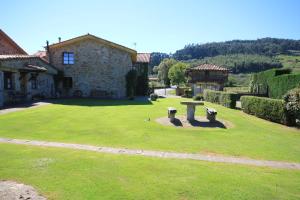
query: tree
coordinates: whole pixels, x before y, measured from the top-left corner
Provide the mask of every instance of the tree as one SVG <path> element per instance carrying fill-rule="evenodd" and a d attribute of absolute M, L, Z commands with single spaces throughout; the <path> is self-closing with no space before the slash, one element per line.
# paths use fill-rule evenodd
<path fill-rule="evenodd" d="M 168 74 L 169 70 L 171 67 L 172 66 L 178 62 L 174 59 L 167 59 L 169 58 L 165 59 L 159 64 L 158 69 L 158 79 L 163 82 L 166 86 L 169 86 L 170 84 L 170 79 L 168 78 Z"/>
<path fill-rule="evenodd" d="M 184 84 L 186 82 L 186 78 L 185 73 L 187 66 L 187 64 L 180 62 L 177 63 L 171 66 L 168 73 L 168 77 L 170 80 L 172 85 L 177 85 Z"/>

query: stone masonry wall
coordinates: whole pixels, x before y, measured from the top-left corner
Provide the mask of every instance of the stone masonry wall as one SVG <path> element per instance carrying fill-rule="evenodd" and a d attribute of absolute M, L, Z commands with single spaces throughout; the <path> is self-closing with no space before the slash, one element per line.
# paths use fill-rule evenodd
<path fill-rule="evenodd" d="M 0 109 L 3 105 L 4 101 L 3 86 L 4 88 L 3 77 L 3 72 L 0 71 Z"/>
<path fill-rule="evenodd" d="M 0 107 L 1 105 L 1 101 L 6 104 L 15 101 L 11 97 L 11 92 L 19 92 L 27 94 L 26 100 L 31 100 L 33 95 L 42 95 L 47 98 L 54 97 L 55 93 L 54 89 L 54 80 L 53 76 L 58 72 L 53 68 L 46 63 L 42 61 L 38 58 L 31 58 L 29 59 L 15 59 L 1 60 L 0 63 Z M 26 73 L 25 79 L 26 81 L 26 91 L 22 90 L 21 85 L 21 75 L 19 71 L 20 68 L 24 67 L 25 64 L 30 64 L 39 66 L 47 68 L 47 72 L 39 72 L 37 78 L 37 89 L 32 89 L 30 78 L 37 73 L 34 72 Z M 13 72 L 13 89 L 5 90 L 4 88 L 3 71 L 8 71 Z"/>
<path fill-rule="evenodd" d="M 64 47 L 51 48 L 50 52 L 52 64 L 64 72 L 64 77 L 72 77 L 73 87 L 64 95 L 72 96 L 75 90 L 79 90 L 82 92 L 84 97 L 90 96 L 92 90 L 111 92 L 113 98 L 121 98 L 126 96 L 126 82 L 125 77 L 127 73 L 132 67 L 131 55 L 127 52 L 101 44 L 92 40 L 87 39 L 80 42 L 75 43 L 63 46 Z M 63 65 L 63 52 L 73 52 L 75 63 L 72 65 Z"/>

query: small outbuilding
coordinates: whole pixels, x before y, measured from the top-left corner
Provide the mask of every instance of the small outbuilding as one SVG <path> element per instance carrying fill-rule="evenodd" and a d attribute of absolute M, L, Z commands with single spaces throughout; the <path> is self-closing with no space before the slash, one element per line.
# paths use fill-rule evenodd
<path fill-rule="evenodd" d="M 206 89 L 216 90 L 220 91 L 223 90 L 224 86 L 228 79 L 229 70 L 226 68 L 219 66 L 211 64 L 203 64 L 196 67 L 191 68 L 186 71 L 186 75 L 188 76 L 188 82 L 191 87 L 192 87 L 193 93 L 195 95 L 202 93 Z"/>

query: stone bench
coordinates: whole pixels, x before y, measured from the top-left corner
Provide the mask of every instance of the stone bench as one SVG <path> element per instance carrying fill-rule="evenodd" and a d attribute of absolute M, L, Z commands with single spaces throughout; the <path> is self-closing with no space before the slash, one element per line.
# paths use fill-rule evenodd
<path fill-rule="evenodd" d="M 175 114 L 177 113 L 177 109 L 173 107 L 168 107 L 168 117 L 170 120 L 170 122 L 174 122 L 175 120 Z"/>
<path fill-rule="evenodd" d="M 206 108 L 206 115 L 207 119 L 211 122 L 215 122 L 216 120 L 217 111 L 215 109 L 211 108 Z"/>

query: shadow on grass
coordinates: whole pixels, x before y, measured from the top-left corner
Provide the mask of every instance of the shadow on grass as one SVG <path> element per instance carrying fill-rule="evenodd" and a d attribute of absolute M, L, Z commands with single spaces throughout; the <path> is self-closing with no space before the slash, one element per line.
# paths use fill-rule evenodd
<path fill-rule="evenodd" d="M 59 99 L 51 100 L 50 102 L 54 104 L 66 105 L 85 106 L 113 106 L 140 105 L 152 105 L 152 102 L 146 97 L 138 97 L 133 100 L 119 99 L 105 99 L 85 98 L 77 98 L 63 99 Z"/>
<path fill-rule="evenodd" d="M 184 122 L 182 123 L 180 119 L 175 118 L 173 122 L 170 122 L 175 126 L 182 127 L 184 126 L 183 123 L 188 123 L 193 127 L 211 128 L 222 128 L 226 129 L 226 126 L 221 122 L 216 120 L 215 122 L 203 121 L 195 120 L 188 122 Z"/>

